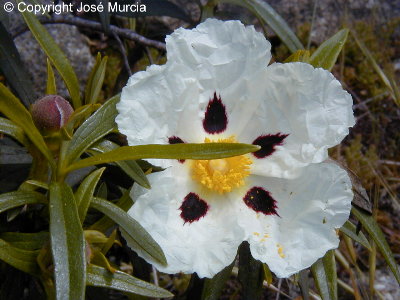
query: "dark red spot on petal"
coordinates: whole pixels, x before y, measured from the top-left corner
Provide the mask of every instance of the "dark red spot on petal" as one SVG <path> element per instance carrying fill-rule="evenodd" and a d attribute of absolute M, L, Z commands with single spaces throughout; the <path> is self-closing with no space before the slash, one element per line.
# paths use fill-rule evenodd
<path fill-rule="evenodd" d="M 183 219 L 185 223 L 189 222 L 190 223 L 197 221 L 201 218 L 205 216 L 207 212 L 209 207 L 207 203 L 196 194 L 192 192 L 185 197 L 183 202 L 179 209 L 181 210 L 181 214 L 180 215 L 182 219 Z"/>
<path fill-rule="evenodd" d="M 227 127 L 228 120 L 227 118 L 226 109 L 220 97 L 217 97 L 217 93 L 214 93 L 214 97 L 209 102 L 205 113 L 205 117 L 203 121 L 203 127 L 206 132 L 210 134 L 214 134 L 223 132 Z"/>
<path fill-rule="evenodd" d="M 168 140 L 169 144 L 174 144 L 185 143 L 182 139 L 176 136 L 171 136 L 173 137 L 169 137 Z M 186 161 L 184 160 L 177 160 L 181 163 L 183 163 Z"/>
<path fill-rule="evenodd" d="M 275 215 L 279 216 L 276 210 L 277 209 L 276 200 L 271 196 L 269 192 L 264 189 L 260 187 L 253 187 L 248 191 L 243 199 L 246 205 L 250 208 L 257 212 L 260 212 L 266 215 Z"/>
<path fill-rule="evenodd" d="M 276 151 L 275 146 L 280 145 L 282 145 L 284 140 L 288 135 L 289 134 L 285 134 L 277 133 L 279 134 L 274 134 L 262 135 L 255 139 L 252 144 L 261 146 L 261 149 L 255 152 L 252 154 L 258 158 L 264 158 L 270 155 L 274 152 Z"/>

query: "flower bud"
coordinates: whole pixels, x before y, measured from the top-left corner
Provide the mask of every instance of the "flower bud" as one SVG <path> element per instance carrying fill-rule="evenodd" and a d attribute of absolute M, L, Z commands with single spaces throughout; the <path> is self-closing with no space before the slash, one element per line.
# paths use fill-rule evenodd
<path fill-rule="evenodd" d="M 31 111 L 32 117 L 36 126 L 41 130 L 47 132 L 57 131 L 64 126 L 70 117 L 74 110 L 73 109 L 69 102 L 62 97 L 57 95 L 48 95 L 36 101 L 32 106 Z"/>

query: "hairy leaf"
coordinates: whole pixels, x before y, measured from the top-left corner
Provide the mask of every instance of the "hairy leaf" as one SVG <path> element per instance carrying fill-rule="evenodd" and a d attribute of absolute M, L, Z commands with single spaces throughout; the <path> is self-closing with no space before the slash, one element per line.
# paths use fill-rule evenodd
<path fill-rule="evenodd" d="M 38 275 L 39 269 L 36 260 L 39 252 L 38 250 L 34 251 L 23 250 L 13 246 L 0 238 L 0 260 L 1 260 L 22 271 L 34 275 Z"/>
<path fill-rule="evenodd" d="M 146 158 L 180 159 L 199 159 L 203 160 L 208 159 L 217 159 L 241 155 L 259 150 L 259 146 L 239 143 L 215 143 L 193 144 L 186 143 L 184 144 L 160 145 L 150 145 L 124 146 L 106 153 L 96 155 L 92 157 L 81 160 L 71 165 L 67 170 L 68 172 L 77 169 L 89 166 L 123 160 L 134 160 Z"/>
<path fill-rule="evenodd" d="M 84 179 L 75 193 L 75 198 L 78 209 L 78 214 L 82 224 L 83 223 L 91 200 L 98 182 L 105 168 L 100 169 L 96 170 L 90 174 Z"/>
<path fill-rule="evenodd" d="M 69 162 L 72 162 L 79 158 L 82 153 L 91 145 L 116 128 L 115 118 L 117 114 L 116 104 L 119 100 L 119 94 L 109 100 L 105 103 L 77 129 L 70 142 L 69 143 L 65 160 Z"/>
<path fill-rule="evenodd" d="M 161 248 L 139 223 L 131 217 L 123 210 L 109 201 L 98 198 L 93 198 L 90 204 L 90 206 L 98 210 L 110 218 L 119 225 L 124 236 L 131 248 L 138 252 L 142 256 L 148 258 L 161 264 L 166 266 L 166 259 Z"/>
<path fill-rule="evenodd" d="M 303 49 L 304 47 L 298 38 L 293 32 L 281 16 L 266 2 L 262 0 L 219 0 L 219 2 L 232 3 L 246 8 L 255 14 L 260 20 L 269 25 L 276 34 L 289 49 L 291 52 L 295 52 L 296 50 Z"/>
<path fill-rule="evenodd" d="M 39 22 L 34 14 L 26 11 L 21 13 L 36 40 L 37 40 L 39 44 L 60 74 L 64 81 L 71 97 L 73 105 L 75 109 L 81 106 L 80 92 L 79 83 L 75 73 L 70 63 L 65 55 L 48 32 L 43 25 Z M 16 0 L 20 3 L 21 3 L 21 0 Z"/>
<path fill-rule="evenodd" d="M 115 163 L 129 176 L 137 183 L 142 186 L 148 189 L 150 188 L 150 184 L 148 180 L 141 167 L 137 163 L 136 161 L 132 160 L 126 161 L 116 161 Z M 120 147 L 120 146 L 110 141 L 106 140 L 102 140 L 91 147 L 88 152 L 95 154 L 96 153 L 105 153 L 116 149 Z"/>
<path fill-rule="evenodd" d="M 312 265 L 311 270 L 315 281 L 321 296 L 322 300 L 334 300 L 338 299 L 337 290 L 337 280 L 336 263 L 334 255 L 334 250 L 329 250 L 324 257 L 320 259 Z"/>
<path fill-rule="evenodd" d="M 29 191 L 14 191 L 8 193 L 0 194 L 0 213 L 1 213 L 7 210 L 20 206 L 28 204 L 43 204 L 47 203 L 46 198 L 41 194 L 37 192 Z"/>
<path fill-rule="evenodd" d="M 348 29 L 342 29 L 330 38 L 321 44 L 318 48 L 312 55 L 310 59 L 310 63 L 315 67 L 320 67 L 330 71 L 333 67 L 336 62 L 337 58 L 343 47 L 347 39 L 349 31 Z"/>
<path fill-rule="evenodd" d="M 85 242 L 81 225 L 79 218 L 77 209 L 72 191 L 70 187 L 64 183 L 50 183 L 50 201 L 49 205 L 50 217 L 50 225 L 51 247 L 54 264 L 54 271 L 57 300 L 67 300 L 84 299 L 86 278 Z"/>
<path fill-rule="evenodd" d="M 173 297 L 173 294 L 172 294 L 166 290 L 147 282 L 141 280 L 122 272 L 118 271 L 114 273 L 109 272 L 107 269 L 97 266 L 93 265 L 89 265 L 87 269 L 87 285 L 102 287 L 113 289 L 126 292 L 150 297 L 166 298 Z"/>
<path fill-rule="evenodd" d="M 379 227 L 379 226 L 373 217 L 367 213 L 353 206 L 352 211 L 353 215 L 359 220 L 365 229 L 373 240 L 389 266 L 393 273 L 398 283 L 400 284 L 400 273 L 396 261 L 383 233 Z"/>

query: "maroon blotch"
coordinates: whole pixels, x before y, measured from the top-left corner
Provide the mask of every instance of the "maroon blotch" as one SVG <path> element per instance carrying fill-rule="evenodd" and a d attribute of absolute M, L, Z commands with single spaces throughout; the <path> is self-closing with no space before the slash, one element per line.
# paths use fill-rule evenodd
<path fill-rule="evenodd" d="M 261 149 L 255 152 L 253 152 L 253 155 L 258 158 L 264 158 L 270 155 L 274 152 L 276 151 L 275 146 L 282 145 L 284 140 L 288 135 L 289 134 L 283 134 L 279 133 L 275 134 L 261 135 L 254 140 L 252 144 L 261 146 Z"/>
<path fill-rule="evenodd" d="M 201 218 L 205 216 L 207 212 L 209 207 L 207 203 L 196 194 L 192 192 L 185 197 L 183 202 L 179 209 L 181 210 L 181 214 L 180 215 L 182 219 L 183 219 L 185 223 L 189 222 L 190 223 L 197 221 Z"/>
<path fill-rule="evenodd" d="M 171 136 L 173 137 L 169 137 L 168 140 L 169 144 L 174 144 L 185 143 L 182 139 L 176 136 Z M 183 160 L 177 160 L 181 163 L 183 163 L 186 161 L 182 159 Z"/>
<path fill-rule="evenodd" d="M 275 215 L 279 216 L 276 210 L 277 206 L 276 200 L 272 197 L 270 193 L 264 189 L 260 187 L 252 187 L 246 194 L 243 199 L 246 205 L 250 208 L 257 212 L 260 212 L 266 215 Z"/>
<path fill-rule="evenodd" d="M 217 96 L 215 91 L 213 99 L 210 99 L 205 112 L 205 116 L 203 122 L 203 127 L 206 132 L 210 134 L 215 134 L 223 132 L 227 127 L 228 120 L 225 107 L 220 97 Z"/>

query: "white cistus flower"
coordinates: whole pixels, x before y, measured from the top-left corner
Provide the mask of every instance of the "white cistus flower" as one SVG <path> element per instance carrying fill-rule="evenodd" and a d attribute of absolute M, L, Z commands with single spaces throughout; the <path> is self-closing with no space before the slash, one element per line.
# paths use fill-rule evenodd
<path fill-rule="evenodd" d="M 128 213 L 147 230 L 164 251 L 169 265 L 161 266 L 147 257 L 160 271 L 168 273 L 196 273 L 201 277 L 211 277 L 234 261 L 239 244 L 248 240 L 253 257 L 267 264 L 278 277 L 287 277 L 311 265 L 329 250 L 337 247 L 339 242 L 336 230 L 348 219 L 353 195 L 350 180 L 346 172 L 335 164 L 324 162 L 328 157 L 327 149 L 340 143 L 355 123 L 352 108 L 352 99 L 330 72 L 304 63 L 269 64 L 271 44 L 251 26 L 247 27 L 238 21 L 225 22 L 210 19 L 191 30 L 180 28 L 166 38 L 167 64 L 160 66 L 152 65 L 145 71 L 134 74 L 122 92 L 121 100 L 117 106 L 119 114 L 116 119 L 120 132 L 126 135 L 129 145 L 170 143 L 237 142 L 259 145 L 261 149 L 251 154 L 216 160 L 155 160 L 150 162 L 166 167 L 165 171 L 149 175 L 151 190 L 137 187 L 132 190 L 132 197 L 136 202 Z"/>

